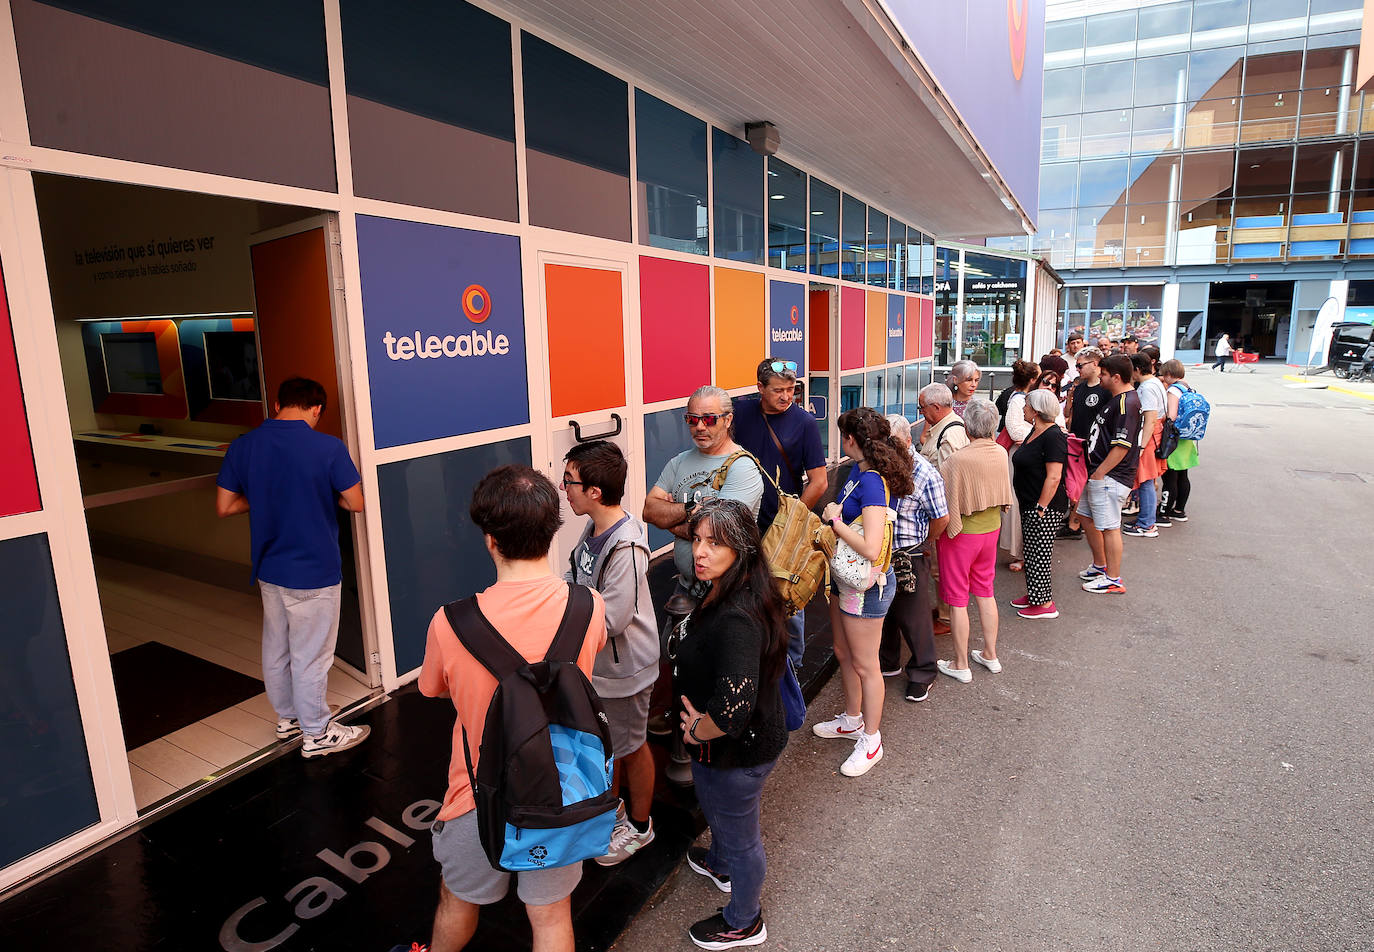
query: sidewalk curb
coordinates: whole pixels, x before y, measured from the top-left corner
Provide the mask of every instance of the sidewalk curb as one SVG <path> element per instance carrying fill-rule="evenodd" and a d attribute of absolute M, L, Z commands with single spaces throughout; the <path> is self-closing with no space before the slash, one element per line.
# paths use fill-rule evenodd
<path fill-rule="evenodd" d="M 1346 387 L 1328 384 L 1325 389 L 1329 391 L 1356 397 L 1368 401 L 1374 401 L 1374 393 L 1356 390 Z M 1298 383 L 1322 383 L 1309 377 L 1292 374 L 1285 374 L 1282 379 Z"/>

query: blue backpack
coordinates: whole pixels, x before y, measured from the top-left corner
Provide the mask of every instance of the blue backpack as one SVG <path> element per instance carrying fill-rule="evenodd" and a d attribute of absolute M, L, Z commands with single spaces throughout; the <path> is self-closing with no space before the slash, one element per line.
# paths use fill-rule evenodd
<path fill-rule="evenodd" d="M 1172 386 L 1180 388 L 1178 412 L 1174 423 L 1180 439 L 1201 440 L 1205 435 L 1211 409 L 1209 402 L 1197 391 L 1179 381 Z"/>
<path fill-rule="evenodd" d="M 613 761 L 609 722 L 598 696 L 577 664 L 594 608 L 590 588 L 569 583 L 569 599 L 558 630 L 543 660 L 528 663 L 487 620 L 473 596 L 445 606 L 445 614 L 462 645 L 498 680 L 485 719 L 478 766 L 474 773 L 466 728 L 463 732 L 464 754 L 476 804 L 480 841 L 493 868 L 514 872 L 566 866 L 608 853 L 619 798 L 611 788 Z"/>

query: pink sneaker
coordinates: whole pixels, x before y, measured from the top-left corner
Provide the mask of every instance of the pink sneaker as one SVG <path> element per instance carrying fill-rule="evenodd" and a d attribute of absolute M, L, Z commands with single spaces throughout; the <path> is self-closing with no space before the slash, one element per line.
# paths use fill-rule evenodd
<path fill-rule="evenodd" d="M 1027 605 L 1024 607 L 1019 607 L 1017 613 L 1020 617 L 1036 619 L 1051 619 L 1059 617 L 1059 612 L 1052 601 L 1043 605 Z"/>
<path fill-rule="evenodd" d="M 1015 609 L 1024 609 L 1030 606 L 1029 598 L 1028 594 L 1012 600 L 1008 603 Z"/>

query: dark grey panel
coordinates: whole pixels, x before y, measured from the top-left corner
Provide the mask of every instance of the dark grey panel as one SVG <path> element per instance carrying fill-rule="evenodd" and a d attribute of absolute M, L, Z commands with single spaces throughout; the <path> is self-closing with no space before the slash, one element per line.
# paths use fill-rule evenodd
<path fill-rule="evenodd" d="M 644 439 L 646 463 L 646 491 L 655 485 L 665 466 L 672 458 L 691 447 L 691 440 L 683 418 L 686 405 L 685 400 L 682 406 L 644 414 Z M 672 533 L 651 526 L 648 530 L 651 548 L 656 549 L 673 541 Z"/>
<path fill-rule="evenodd" d="M 35 145 L 134 161 L 323 190 L 336 189 L 328 86 L 28 0 L 13 0 L 12 11 L 31 137 Z"/>
<path fill-rule="evenodd" d="M 495 581 L 495 572 L 479 531 L 467 514 L 473 489 L 488 471 L 508 463 L 532 463 L 529 438 L 516 439 L 382 465 L 378 470 L 379 494 L 385 541 L 384 545 L 397 671 L 401 675 L 422 664 L 428 624 L 435 611 L 445 603 L 473 594 Z"/>
<path fill-rule="evenodd" d="M 0 799 L 4 815 L 0 822 L 0 868 L 98 822 L 99 815 L 61 615 L 47 536 L 39 534 L 0 542 L 0 659 L 0 697 L 5 728 L 0 731 Z"/>

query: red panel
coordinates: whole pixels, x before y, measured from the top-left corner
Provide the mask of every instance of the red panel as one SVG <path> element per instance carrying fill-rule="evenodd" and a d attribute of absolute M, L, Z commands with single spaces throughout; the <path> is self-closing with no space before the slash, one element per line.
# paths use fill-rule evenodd
<path fill-rule="evenodd" d="M 41 505 L 14 344 L 3 274 L 0 274 L 0 516 L 37 511 Z"/>
<path fill-rule="evenodd" d="M 841 287 L 840 316 L 840 368 L 841 372 L 864 367 L 864 354 L 866 319 L 866 296 L 864 288 Z"/>
<path fill-rule="evenodd" d="M 697 388 L 711 381 L 710 334 L 710 287 L 708 266 L 641 256 L 639 283 L 642 358 L 645 404 L 687 397 Z"/>
<path fill-rule="evenodd" d="M 925 358 L 933 357 L 934 349 L 935 323 L 935 302 L 933 298 L 922 298 L 920 302 L 921 334 L 920 357 Z"/>
<path fill-rule="evenodd" d="M 920 359 L 920 343 L 923 338 L 922 333 L 921 299 L 916 296 L 908 296 L 905 300 L 905 311 L 906 317 L 903 359 L 908 361 Z"/>
<path fill-rule="evenodd" d="M 829 372 L 830 342 L 830 297 L 832 292 L 827 290 L 810 290 L 808 296 L 808 358 L 807 371 L 817 373 Z"/>

